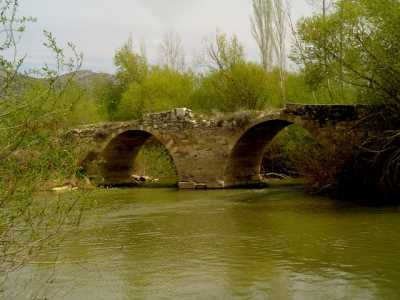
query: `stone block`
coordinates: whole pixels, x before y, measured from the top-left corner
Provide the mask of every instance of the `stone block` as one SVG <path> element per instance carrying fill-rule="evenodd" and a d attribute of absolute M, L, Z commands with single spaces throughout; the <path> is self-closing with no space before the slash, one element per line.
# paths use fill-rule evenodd
<path fill-rule="evenodd" d="M 204 189 L 202 190 L 207 189 L 207 185 L 206 184 L 198 183 L 199 184 L 195 184 L 195 189 L 199 190 Z"/>
<path fill-rule="evenodd" d="M 196 184 L 193 182 L 179 182 L 178 185 L 179 189 L 194 189 L 196 188 Z"/>
<path fill-rule="evenodd" d="M 187 108 L 176 108 L 175 110 L 175 114 L 177 118 L 183 118 L 185 117 L 188 110 Z"/>

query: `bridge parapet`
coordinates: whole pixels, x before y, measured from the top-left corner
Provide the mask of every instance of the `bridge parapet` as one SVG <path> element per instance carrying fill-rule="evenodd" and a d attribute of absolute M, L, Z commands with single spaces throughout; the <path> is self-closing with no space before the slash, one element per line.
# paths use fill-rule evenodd
<path fill-rule="evenodd" d="M 298 116 L 305 120 L 310 120 L 319 122 L 322 125 L 328 123 L 332 123 L 354 121 L 360 120 L 372 112 L 372 111 L 377 110 L 377 106 L 363 105 L 330 105 L 326 104 L 312 105 L 297 104 L 291 103 L 293 104 L 287 104 L 283 110 L 283 113 L 289 115 Z"/>

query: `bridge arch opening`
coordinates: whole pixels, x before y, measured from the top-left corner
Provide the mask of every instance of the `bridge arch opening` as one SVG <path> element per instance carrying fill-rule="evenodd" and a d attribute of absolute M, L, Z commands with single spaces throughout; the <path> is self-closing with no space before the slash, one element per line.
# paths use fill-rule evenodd
<path fill-rule="evenodd" d="M 306 141 L 315 143 L 314 139 L 306 129 L 291 122 L 286 120 L 275 119 L 259 123 L 248 129 L 238 140 L 232 150 L 225 169 L 224 176 L 224 182 L 226 187 L 247 187 L 263 185 L 263 173 L 275 173 L 273 168 L 276 168 L 276 164 L 274 165 L 273 157 L 266 155 L 266 149 L 275 155 L 277 151 L 282 151 L 282 149 L 271 149 L 270 145 L 275 147 L 276 136 L 280 136 L 284 129 L 299 131 L 309 140 Z"/>
<path fill-rule="evenodd" d="M 146 131 L 136 130 L 128 130 L 116 136 L 110 141 L 102 152 L 100 168 L 104 185 L 113 186 L 133 186 L 144 183 L 161 183 L 165 184 L 166 178 L 159 178 L 160 172 L 167 172 L 159 168 L 168 168 L 170 176 L 168 180 L 169 185 L 177 182 L 177 172 L 173 158 L 166 146 L 152 134 Z M 152 168 L 157 168 L 157 170 L 152 170 Z"/>

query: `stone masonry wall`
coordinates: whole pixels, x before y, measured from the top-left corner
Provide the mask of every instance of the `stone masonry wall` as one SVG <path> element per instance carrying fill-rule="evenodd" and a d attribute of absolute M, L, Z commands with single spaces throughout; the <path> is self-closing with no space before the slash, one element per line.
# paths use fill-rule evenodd
<path fill-rule="evenodd" d="M 262 112 L 245 112 L 233 114 L 217 115 L 209 117 L 194 114 L 187 108 L 178 108 L 171 111 L 145 115 L 142 120 L 90 125 L 71 131 L 70 136 L 81 143 L 86 144 L 87 151 L 83 153 L 82 165 L 91 179 L 98 184 L 124 184 L 130 181 L 129 172 L 136 154 L 147 138 L 152 136 L 159 140 L 166 147 L 173 159 L 178 173 L 181 188 L 220 188 L 253 183 L 259 179 L 259 170 L 258 161 L 266 144 L 284 127 L 294 123 L 301 125 L 312 133 L 317 139 L 328 140 L 333 131 L 340 135 L 354 125 L 365 113 L 365 107 L 345 106 L 331 106 L 289 105 L 282 110 L 274 113 Z M 249 163 L 254 167 L 248 168 Z M 242 174 L 235 177 L 235 173 Z M 237 145 L 242 145 L 240 150 Z"/>

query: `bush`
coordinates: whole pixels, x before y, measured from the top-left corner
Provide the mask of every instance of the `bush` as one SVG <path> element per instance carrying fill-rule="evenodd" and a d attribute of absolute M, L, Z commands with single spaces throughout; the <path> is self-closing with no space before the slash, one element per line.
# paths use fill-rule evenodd
<path fill-rule="evenodd" d="M 118 119 L 123 120 L 139 118 L 145 113 L 169 110 L 178 107 L 191 107 L 191 98 L 194 91 L 194 76 L 189 73 L 181 73 L 171 69 L 154 67 L 140 84 L 136 82 L 131 83 L 127 91 L 123 92 L 121 103 L 118 112 Z"/>
<path fill-rule="evenodd" d="M 280 103 L 271 103 L 269 95 L 269 79 L 267 74 L 261 66 L 251 63 L 238 63 L 229 68 L 212 72 L 204 76 L 201 80 L 200 85 L 194 96 L 193 109 L 201 111 L 210 111 L 215 110 L 225 112 L 232 112 L 240 110 L 260 110 L 264 109 L 266 105 L 278 107 Z"/>
<path fill-rule="evenodd" d="M 31 19 L 17 16 L 18 1 L 5 1 L 0 8 L 2 33 L 0 43 L 0 62 L 2 69 L 0 76 L 0 267 L 0 291 L 11 272 L 25 265 L 42 247 L 56 240 L 64 231 L 69 222 L 79 222 L 80 212 L 77 206 L 78 197 L 67 197 L 69 201 L 64 201 L 61 197 L 49 203 L 35 193 L 43 188 L 45 181 L 71 177 L 76 173 L 75 147 L 59 137 L 67 130 L 74 107 L 81 95 L 71 85 L 71 80 L 65 80 L 59 73 L 75 71 L 80 67 L 82 58 L 71 44 L 70 49 L 76 55 L 70 59 L 66 58 L 62 49 L 58 47 L 54 37 L 47 31 L 45 45 L 54 53 L 59 70 L 52 70 L 46 66 L 39 70 L 22 74 L 23 59 L 8 60 L 10 50 L 17 54 L 15 40 L 24 29 L 26 21 Z"/>

